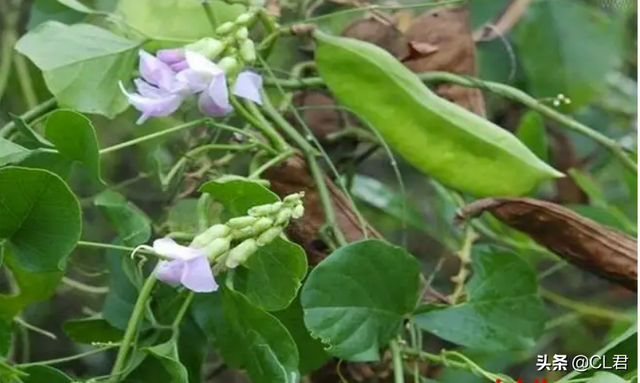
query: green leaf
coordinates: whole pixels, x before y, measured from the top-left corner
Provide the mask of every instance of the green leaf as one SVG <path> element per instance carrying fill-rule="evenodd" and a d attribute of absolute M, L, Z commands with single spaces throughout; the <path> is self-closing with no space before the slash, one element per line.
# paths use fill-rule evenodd
<path fill-rule="evenodd" d="M 96 11 L 86 6 L 79 1 L 77 0 L 56 0 L 63 5 L 76 11 L 82 13 L 91 14 L 96 13 Z"/>
<path fill-rule="evenodd" d="M 237 368 L 242 366 L 246 369 L 250 378 L 253 383 L 297 383 L 301 377 L 298 371 L 299 356 L 295 344 L 287 330 L 277 319 L 268 313 L 250 304 L 248 300 L 241 294 L 223 288 L 217 294 L 196 294 L 193 304 L 194 313 L 196 320 L 205 333 L 211 338 L 215 339 L 216 345 L 224 359 L 230 365 Z"/>
<path fill-rule="evenodd" d="M 303 376 L 314 371 L 326 363 L 331 357 L 325 350 L 323 345 L 319 340 L 312 338 L 309 331 L 306 327 L 304 321 L 304 313 L 298 296 L 286 309 L 272 313 L 287 329 L 296 344 L 300 356 L 299 367 L 300 372 Z"/>
<path fill-rule="evenodd" d="M 587 381 L 587 383 L 628 383 L 628 381 L 616 375 L 609 372 L 604 371 L 600 371 L 595 374 L 592 378 Z"/>
<path fill-rule="evenodd" d="M 56 152 L 49 149 L 37 149 L 29 152 L 29 154 L 23 160 L 15 165 L 26 168 L 30 168 L 46 170 L 55 174 L 64 180 L 68 179 L 72 168 L 73 162 L 69 159 Z"/>
<path fill-rule="evenodd" d="M 118 342 L 122 340 L 124 333 L 121 331 L 113 327 L 104 319 L 100 316 L 95 317 L 71 320 L 68 321 L 63 324 L 63 328 L 66 334 L 77 343 L 90 344 L 94 342 L 99 342 L 103 343 L 112 342 Z"/>
<path fill-rule="evenodd" d="M 478 196 L 516 196 L 529 193 L 543 181 L 563 176 L 538 158 L 512 134 L 489 121 L 465 109 L 438 96 L 427 88 L 416 75 L 383 49 L 369 43 L 347 38 L 329 36 L 316 31 L 314 35 L 318 43 L 315 59 L 320 73 L 331 91 L 339 101 L 378 131 L 387 144 L 413 166 L 451 188 Z"/>
<path fill-rule="evenodd" d="M 0 294 L 0 318 L 7 320 L 11 320 L 22 311 L 23 308 L 31 304 L 49 299 L 55 292 L 64 273 L 60 271 L 32 272 L 24 269 L 16 258 L 14 254 L 5 248 L 4 253 L 4 263 L 13 276 L 19 290 L 17 294 L 11 295 Z"/>
<path fill-rule="evenodd" d="M 528 349 L 533 346 L 543 330 L 545 321 L 545 311 L 543 303 L 538 294 L 537 277 L 529 265 L 516 254 L 500 250 L 487 248 L 480 250 L 472 256 L 473 277 L 466 286 L 469 298 L 466 302 L 450 307 L 428 305 L 414 315 L 413 320 L 420 327 L 445 340 L 474 349 L 495 351 Z"/>
<path fill-rule="evenodd" d="M 311 271 L 301 293 L 301 302 L 305 315 L 305 322 L 312 335 L 332 347 L 328 350 L 332 355 L 345 359 L 363 361 L 380 359 L 378 350 L 400 332 L 404 316 L 413 311 L 418 299 L 419 267 L 417 260 L 403 249 L 378 240 L 365 240 L 341 247 L 330 255 Z"/>
<path fill-rule="evenodd" d="M 607 76 L 621 61 L 622 48 L 620 31 L 614 19 L 579 1 L 539 1 L 532 3 L 518 25 L 515 35 L 520 60 L 534 95 L 541 98 L 554 97 L 559 94 L 563 94 L 571 99 L 570 108 L 577 109 L 591 101 L 605 89 Z"/>
<path fill-rule="evenodd" d="M 128 246 L 136 246 L 148 242 L 151 236 L 151 228 L 150 223 L 146 216 L 130 203 L 121 195 L 114 191 L 108 190 L 101 193 L 95 198 L 94 203 L 103 213 L 111 225 L 115 228 L 118 233 L 118 237 Z"/>
<path fill-rule="evenodd" d="M 84 19 L 85 15 L 67 7 L 56 1 L 46 0 L 35 0 L 32 6 L 27 27 L 28 30 L 32 30 L 39 25 L 47 21 L 55 20 L 67 24 L 71 24 L 79 22 Z"/>
<path fill-rule="evenodd" d="M 247 262 L 234 276 L 234 289 L 244 294 L 251 303 L 267 311 L 281 310 L 287 307 L 295 297 L 307 270 L 307 259 L 304 250 L 298 245 L 277 237 L 274 241 L 265 246 L 259 248 L 257 252 L 249 258 Z"/>
<path fill-rule="evenodd" d="M 415 206 L 398 193 L 394 191 L 389 187 L 373 177 L 358 174 L 354 177 L 352 193 L 358 198 L 374 207 L 379 209 L 401 221 L 405 219 L 408 225 L 418 230 L 425 230 L 427 223 L 421 216 Z"/>
<path fill-rule="evenodd" d="M 126 83 L 130 78 L 137 55 L 138 44 L 118 36 L 108 31 L 89 24 L 77 24 L 70 26 L 51 21 L 42 24 L 21 38 L 16 45 L 16 49 L 33 61 L 36 66 L 42 70 L 47 87 L 56 98 L 60 106 L 66 107 L 85 113 L 96 113 L 112 118 L 127 108 L 128 104 L 118 85 L 119 80 Z"/>
<path fill-rule="evenodd" d="M 28 156 L 29 150 L 6 139 L 0 137 L 0 166 L 1 166 L 18 162 Z"/>
<path fill-rule="evenodd" d="M 125 329 L 127 325 L 137 299 L 139 289 L 136 286 L 130 279 L 125 270 L 135 268 L 134 261 L 128 256 L 123 256 L 122 252 L 114 250 L 107 250 L 105 255 L 108 271 L 109 269 L 109 292 L 105 299 L 102 311 L 103 318 L 111 325 L 119 329 Z M 117 239 L 113 241 L 113 245 L 122 245 L 121 240 Z"/>
<path fill-rule="evenodd" d="M 543 118 L 537 111 L 528 111 L 521 119 L 516 131 L 516 136 L 538 157 L 545 161 L 548 161 L 549 146 Z"/>
<path fill-rule="evenodd" d="M 102 183 L 100 172 L 100 158 L 97 138 L 95 130 L 89 119 L 80 114 L 70 110 L 56 110 L 48 117 L 45 128 L 45 137 L 54 144 L 56 149 L 64 156 L 72 160 L 80 162 L 86 167 L 90 174 Z"/>
<path fill-rule="evenodd" d="M 227 181 L 210 181 L 201 186 L 200 191 L 205 193 L 209 193 L 214 199 L 224 205 L 224 206 L 233 217 L 246 215 L 248 210 L 252 207 L 257 205 L 274 203 L 279 201 L 279 197 L 261 184 L 253 181 L 232 179 Z"/>
<path fill-rule="evenodd" d="M 599 351 L 594 354 L 599 356 L 606 360 L 607 365 L 612 365 L 614 355 L 626 355 L 628 358 L 626 369 L 615 369 L 611 371 L 616 375 L 624 376 L 630 372 L 636 371 L 638 367 L 638 349 L 637 324 L 633 324 L 623 333 L 611 341 Z M 560 382 L 565 382 L 587 378 L 597 373 L 597 369 L 590 369 L 584 372 L 574 371 L 563 377 Z"/>
<path fill-rule="evenodd" d="M 16 130 L 22 134 L 27 141 L 23 144 L 29 148 L 34 149 L 38 148 L 42 148 L 53 149 L 54 146 L 33 129 L 29 125 L 24 119 L 19 116 L 15 115 L 11 115 L 12 119 L 15 124 Z"/>
<path fill-rule="evenodd" d="M 159 359 L 162 365 L 172 378 L 172 383 L 188 383 L 188 373 L 185 367 L 180 362 L 178 354 L 177 344 L 175 340 L 170 340 L 170 341 L 151 347 L 143 349 L 141 350 L 148 353 Z"/>
<path fill-rule="evenodd" d="M 82 227 L 80 206 L 78 200 L 62 179 L 53 173 L 43 170 L 18 167 L 5 167 L 0 170 L 0 237 L 7 240 L 6 246 L 15 256 L 21 267 L 31 271 L 41 271 L 62 270 L 67 257 L 75 247 L 80 237 Z"/>
<path fill-rule="evenodd" d="M 119 0 L 116 12 L 124 17 L 129 25 L 155 40 L 178 41 L 190 42 L 195 39 L 212 36 L 212 28 L 200 0 L 138 0 L 134 1 Z M 215 19 L 219 23 L 235 19 L 245 8 L 241 5 L 230 5 L 220 1 L 216 1 L 209 3 Z M 188 23 L 179 23 L 174 20 L 188 20 Z"/>
<path fill-rule="evenodd" d="M 71 383 L 72 379 L 62 372 L 58 370 L 48 366 L 42 365 L 34 365 L 20 370 L 29 375 L 21 378 L 22 383 Z"/>
<path fill-rule="evenodd" d="M 180 356 L 180 362 L 186 367 L 189 377 L 189 383 L 202 383 L 202 374 L 201 370 L 209 351 L 209 344 L 206 336 L 194 320 L 189 316 L 185 316 L 180 328 L 178 343 L 178 353 Z"/>

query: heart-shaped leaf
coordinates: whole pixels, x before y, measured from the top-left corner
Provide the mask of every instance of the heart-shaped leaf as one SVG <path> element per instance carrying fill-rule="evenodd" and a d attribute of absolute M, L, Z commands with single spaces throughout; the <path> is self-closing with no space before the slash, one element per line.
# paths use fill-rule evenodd
<path fill-rule="evenodd" d="M 44 271 L 61 270 L 66 258 L 76 245 L 81 235 L 81 213 L 78 200 L 63 180 L 55 174 L 45 170 L 16 167 L 0 168 L 0 238 L 6 239 L 8 248 L 15 256 L 20 266 L 30 271 Z"/>
<path fill-rule="evenodd" d="M 253 383 L 295 383 L 299 381 L 298 364 L 299 358 L 296 346 L 286 328 L 274 317 L 268 313 L 252 305 L 242 294 L 223 288 L 221 292 L 214 294 L 197 294 L 193 303 L 193 308 L 196 320 L 206 334 L 214 340 L 226 362 L 235 367 L 245 367 Z"/>
<path fill-rule="evenodd" d="M 91 175 L 101 182 L 99 150 L 96 132 L 89 119 L 80 114 L 70 110 L 56 110 L 48 117 L 45 129 L 45 137 L 54 144 L 56 149 L 64 156 L 74 161 L 77 161 L 83 164 Z"/>
<path fill-rule="evenodd" d="M 366 361 L 379 359 L 379 349 L 400 332 L 403 318 L 414 310 L 418 298 L 419 266 L 415 258 L 401 248 L 396 247 L 379 240 L 364 240 L 340 248 L 330 255 L 311 272 L 302 290 L 301 299 L 305 322 L 312 335 L 330 346 L 328 352 L 343 359 Z"/>
<path fill-rule="evenodd" d="M 47 87 L 56 98 L 59 105 L 77 110 L 81 112 L 101 114 L 111 118 L 125 110 L 128 104 L 118 85 L 119 81 L 127 82 L 131 77 L 132 71 L 137 55 L 138 44 L 118 36 L 104 29 L 88 24 L 75 24 L 70 26 L 54 21 L 49 21 L 39 25 L 20 39 L 16 45 L 16 49 L 33 61 L 36 66 L 42 70 Z"/>
<path fill-rule="evenodd" d="M 146 216 L 134 206 L 130 203 L 120 194 L 110 190 L 108 190 L 96 196 L 94 203 L 102 212 L 110 223 L 116 230 L 120 239 L 127 245 L 132 246 L 137 246 L 146 242 L 151 238 L 151 228 L 150 223 Z"/>

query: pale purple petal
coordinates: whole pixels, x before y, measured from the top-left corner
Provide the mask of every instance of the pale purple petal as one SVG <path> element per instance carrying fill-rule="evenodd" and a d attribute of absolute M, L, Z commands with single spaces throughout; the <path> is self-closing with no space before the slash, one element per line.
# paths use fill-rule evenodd
<path fill-rule="evenodd" d="M 192 259 L 203 255 L 201 251 L 197 249 L 195 249 L 180 245 L 170 238 L 162 238 L 154 241 L 153 246 L 154 251 L 161 255 L 171 258 L 175 259 L 186 260 Z"/>
<path fill-rule="evenodd" d="M 181 48 L 175 48 L 171 49 L 162 49 L 157 51 L 156 54 L 157 58 L 165 63 L 170 64 L 174 64 L 181 61 L 185 60 L 185 50 Z"/>
<path fill-rule="evenodd" d="M 227 115 L 233 111 L 233 107 L 229 105 L 227 108 L 223 108 L 219 105 L 215 103 L 213 99 L 210 97 L 208 92 L 201 92 L 198 102 L 199 109 L 205 114 L 214 117 L 221 117 Z"/>
<path fill-rule="evenodd" d="M 217 290 L 218 286 L 214 278 L 208 259 L 204 256 L 199 256 L 186 262 L 180 282 L 187 288 L 195 292 L 211 292 Z"/>
<path fill-rule="evenodd" d="M 180 72 L 189 68 L 188 63 L 186 60 L 181 60 L 183 61 L 179 61 L 170 65 L 171 69 L 176 72 Z"/>
<path fill-rule="evenodd" d="M 160 261 L 157 266 L 156 271 L 157 278 L 162 281 L 169 283 L 180 283 L 181 279 L 183 275 L 186 264 L 184 260 L 175 260 L 171 261 Z"/>
<path fill-rule="evenodd" d="M 166 91 L 164 91 L 154 86 L 149 84 L 142 79 L 136 78 L 138 79 L 134 79 L 134 84 L 136 87 L 137 91 L 141 96 L 149 98 L 153 98 L 157 99 L 167 95 Z"/>
<path fill-rule="evenodd" d="M 205 91 L 208 87 L 212 78 L 210 74 L 199 72 L 195 70 L 191 69 L 187 69 L 178 73 L 176 76 L 177 81 L 186 85 L 190 93 L 196 93 Z"/>
<path fill-rule="evenodd" d="M 261 76 L 253 72 L 245 71 L 239 74 L 234 85 L 233 89 L 233 93 L 238 96 L 249 100 L 261 105 L 262 101 L 260 91 L 262 88 L 263 81 Z"/>
<path fill-rule="evenodd" d="M 209 95 L 215 104 L 216 104 L 222 109 L 228 109 L 230 106 L 226 77 L 223 72 L 214 77 L 209 85 L 208 91 Z"/>
<path fill-rule="evenodd" d="M 141 124 L 146 121 L 149 117 L 162 117 L 170 115 L 176 111 L 180 106 L 183 100 L 183 97 L 179 95 L 165 94 L 154 95 L 154 97 L 145 97 L 140 94 L 128 93 L 121 82 L 119 84 L 122 91 L 125 95 L 131 105 L 142 113 L 141 117 L 138 119 L 137 124 Z M 145 92 L 153 90 L 150 89 L 146 89 Z"/>
<path fill-rule="evenodd" d="M 185 53 L 185 57 L 190 69 L 197 71 L 197 72 L 208 73 L 212 76 L 217 74 L 222 73 L 222 69 L 220 68 L 214 63 L 201 54 L 192 51 L 186 50 Z"/>
<path fill-rule="evenodd" d="M 142 77 L 145 81 L 162 89 L 169 91 L 173 91 L 176 85 L 175 82 L 175 73 L 168 65 L 149 53 L 141 50 L 139 53 L 140 55 L 139 70 Z"/>

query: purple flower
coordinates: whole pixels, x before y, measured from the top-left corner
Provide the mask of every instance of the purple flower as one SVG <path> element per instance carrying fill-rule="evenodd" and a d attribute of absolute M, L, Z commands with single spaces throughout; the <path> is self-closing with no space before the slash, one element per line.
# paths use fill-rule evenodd
<path fill-rule="evenodd" d="M 196 249 L 179 245 L 170 238 L 162 238 L 154 241 L 153 245 L 154 251 L 161 255 L 171 258 L 171 261 L 160 261 L 157 266 L 156 271 L 157 278 L 162 281 L 173 284 L 181 284 L 187 288 L 195 292 L 210 292 L 218 290 L 218 285 L 215 280 L 207 257 L 200 249 Z"/>
<path fill-rule="evenodd" d="M 185 60 L 185 50 L 182 48 L 173 48 L 171 49 L 164 49 L 156 51 L 156 57 L 163 62 L 170 65 Z"/>
<path fill-rule="evenodd" d="M 217 65 L 209 60 L 204 56 L 194 52 L 186 50 L 185 55 L 188 68 L 180 72 L 177 77 L 183 82 L 187 83 L 191 91 L 195 93 L 200 93 L 198 104 L 201 111 L 206 114 L 213 116 L 223 116 L 228 114 L 234 110 L 230 104 L 227 86 L 227 80 L 224 71 Z M 262 87 L 262 77 L 255 73 L 246 71 L 239 74 L 232 89 L 233 94 L 239 97 L 261 104 L 260 91 Z"/>
<path fill-rule="evenodd" d="M 178 109 L 188 94 L 188 89 L 186 85 L 178 80 L 176 74 L 168 65 L 152 55 L 144 51 L 140 51 L 140 57 L 139 70 L 142 78 L 133 80 L 138 93 L 129 93 L 125 88 L 121 81 L 120 84 L 121 89 L 127 98 L 130 104 L 143 113 L 136 123 L 141 124 L 146 121 L 149 117 L 161 117 L 170 115 Z"/>

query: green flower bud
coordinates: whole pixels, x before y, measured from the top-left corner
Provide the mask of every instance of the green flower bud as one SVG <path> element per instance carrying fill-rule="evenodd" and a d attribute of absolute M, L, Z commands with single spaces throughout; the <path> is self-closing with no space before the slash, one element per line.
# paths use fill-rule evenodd
<path fill-rule="evenodd" d="M 217 238 L 211 242 L 205 247 L 204 247 L 203 251 L 210 260 L 214 260 L 221 256 L 229 250 L 231 242 L 229 238 Z"/>
<path fill-rule="evenodd" d="M 278 214 L 275 223 L 275 225 L 279 226 L 283 226 L 286 225 L 290 218 L 292 213 L 292 209 L 290 208 L 283 208 Z"/>
<path fill-rule="evenodd" d="M 247 40 L 249 36 L 249 32 L 247 28 L 245 27 L 241 27 L 236 31 L 235 36 L 239 41 L 243 41 Z"/>
<path fill-rule="evenodd" d="M 242 239 L 250 237 L 252 237 L 256 234 L 254 230 L 253 226 L 249 226 L 233 231 L 232 235 L 234 239 Z"/>
<path fill-rule="evenodd" d="M 254 13 L 243 13 L 236 18 L 235 23 L 235 24 L 240 25 L 246 26 L 247 25 L 252 21 L 255 15 Z"/>
<path fill-rule="evenodd" d="M 286 204 L 296 204 L 300 202 L 304 196 L 304 192 L 300 192 L 298 193 L 290 194 L 283 199 L 283 202 Z"/>
<path fill-rule="evenodd" d="M 222 238 L 228 236 L 232 230 L 226 225 L 222 224 L 217 224 L 212 226 L 205 231 L 194 238 L 190 245 L 191 247 L 202 248 L 208 245 L 212 241 L 218 238 Z"/>
<path fill-rule="evenodd" d="M 226 22 L 217 27 L 216 30 L 216 34 L 223 35 L 229 34 L 231 32 L 235 29 L 235 24 L 232 22 Z"/>
<path fill-rule="evenodd" d="M 194 43 L 186 45 L 185 49 L 198 53 L 199 53 L 212 60 L 218 57 L 225 49 L 227 45 L 226 43 L 219 40 L 212 38 L 208 37 L 199 40 Z"/>
<path fill-rule="evenodd" d="M 223 71 L 225 75 L 229 76 L 234 77 L 237 72 L 241 69 L 240 64 L 237 59 L 233 57 L 228 56 L 221 59 L 217 64 Z"/>
<path fill-rule="evenodd" d="M 241 229 L 250 226 L 252 226 L 258 219 L 257 217 L 247 216 L 241 216 L 243 217 L 238 217 L 230 219 L 227 223 L 226 225 L 233 229 Z"/>
<path fill-rule="evenodd" d="M 301 203 L 296 206 L 293 209 L 291 216 L 293 219 L 297 219 L 301 218 L 304 214 L 304 207 Z"/>
<path fill-rule="evenodd" d="M 254 62 L 257 58 L 256 53 L 255 46 L 252 40 L 247 39 L 241 43 L 240 50 L 240 57 L 246 62 L 250 63 Z"/>
<path fill-rule="evenodd" d="M 251 255 L 257 251 L 258 247 L 255 239 L 247 239 L 234 248 L 230 250 L 225 263 L 228 268 L 235 268 L 239 265 L 245 262 Z"/>
<path fill-rule="evenodd" d="M 275 202 L 277 203 L 255 206 L 249 209 L 248 214 L 252 216 L 266 216 L 276 214 L 283 206 L 283 202 Z"/>
<path fill-rule="evenodd" d="M 274 222 L 272 218 L 263 217 L 258 220 L 252 227 L 253 231 L 256 233 L 260 233 L 272 227 Z"/>
<path fill-rule="evenodd" d="M 263 246 L 271 242 L 279 236 L 282 232 L 282 227 L 273 227 L 269 229 L 268 229 L 257 238 L 256 242 L 258 246 Z"/>

